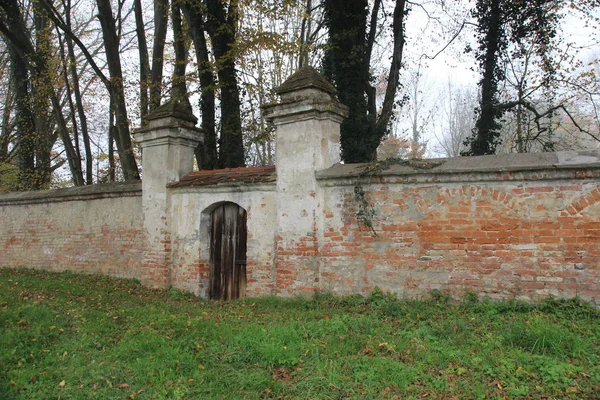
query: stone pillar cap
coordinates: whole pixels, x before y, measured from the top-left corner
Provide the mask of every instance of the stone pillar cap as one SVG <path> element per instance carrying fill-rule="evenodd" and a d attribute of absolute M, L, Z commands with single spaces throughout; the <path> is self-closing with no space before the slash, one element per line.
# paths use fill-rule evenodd
<path fill-rule="evenodd" d="M 293 74 L 281 85 L 275 89 L 275 92 L 282 97 L 288 93 L 310 88 L 318 89 L 331 95 L 331 96 L 335 96 L 337 92 L 333 85 L 329 82 L 312 67 L 308 66 L 301 68 Z"/>
<path fill-rule="evenodd" d="M 336 89 L 312 67 L 302 67 L 275 90 L 281 99 L 280 103 L 262 105 L 263 116 L 268 121 L 276 124 L 294 122 L 300 119 L 313 118 L 322 119 L 323 115 L 336 119 L 341 123 L 348 115 L 348 108 L 336 99 Z"/>
<path fill-rule="evenodd" d="M 179 101 L 171 99 L 157 108 L 147 115 L 146 119 L 150 127 L 165 125 L 158 121 L 165 120 L 164 123 L 171 124 L 176 120 L 178 120 L 184 124 L 187 125 L 195 126 L 198 120 L 193 114 L 190 105 L 188 101 Z"/>

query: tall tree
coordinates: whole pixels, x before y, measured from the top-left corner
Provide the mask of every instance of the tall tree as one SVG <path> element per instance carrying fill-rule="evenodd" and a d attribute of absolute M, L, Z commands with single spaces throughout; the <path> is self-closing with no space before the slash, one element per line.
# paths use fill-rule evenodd
<path fill-rule="evenodd" d="M 189 32 L 192 38 L 196 56 L 196 62 L 200 88 L 200 96 L 201 126 L 205 135 L 204 143 L 200 143 L 195 151 L 196 160 L 200 169 L 213 169 L 218 168 L 217 135 L 215 127 L 216 123 L 215 108 L 215 89 L 216 83 L 213 69 L 213 65 L 210 60 L 204 24 L 204 14 L 202 5 L 198 2 L 194 1 L 185 1 L 180 4 L 189 28 Z"/>
<path fill-rule="evenodd" d="M 21 180 L 23 190 L 39 189 L 47 186 L 50 176 L 49 153 L 56 138 L 54 127 L 63 143 L 74 185 L 84 185 L 80 159 L 73 145 L 67 125 L 62 113 L 62 107 L 55 85 L 54 72 L 51 68 L 50 49 L 50 42 L 47 36 L 50 31 L 45 11 L 36 4 L 34 14 L 35 42 L 31 37 L 19 4 L 16 0 L 1 0 L 0 5 L 0 31 L 8 45 L 11 52 L 13 75 L 15 79 L 15 96 L 20 115 L 17 122 L 18 137 L 17 146 L 21 147 L 17 155 L 19 169 L 26 175 Z M 55 125 L 50 128 L 48 115 L 53 114 Z"/>
<path fill-rule="evenodd" d="M 458 86 L 450 80 L 447 83 L 447 89 L 441 99 L 441 135 L 437 137 L 441 152 L 448 157 L 458 157 L 463 149 L 465 140 L 472 132 L 475 120 L 475 109 L 478 103 L 476 89 L 468 86 Z"/>
<path fill-rule="evenodd" d="M 77 59 L 73 42 L 71 38 L 67 36 L 64 41 L 66 42 L 68 58 L 67 63 L 63 62 L 66 76 L 67 72 L 67 64 L 71 81 L 72 89 L 75 99 L 75 103 L 83 140 L 85 152 L 86 166 L 86 184 L 93 184 L 93 158 L 88 128 L 87 118 L 83 102 L 82 92 L 80 86 L 80 74 L 77 69 Z M 71 0 L 67 0 L 64 4 L 65 10 L 65 24 L 72 30 L 71 17 L 71 13 L 72 5 Z M 68 85 L 68 81 L 65 77 L 66 85 Z"/>
<path fill-rule="evenodd" d="M 148 47 L 145 35 L 145 27 L 143 15 L 142 0 L 134 0 L 134 10 L 137 41 L 138 41 L 138 52 L 140 67 L 140 114 L 141 124 L 145 125 L 145 119 L 149 110 L 149 103 L 148 84 L 150 73 Z"/>
<path fill-rule="evenodd" d="M 214 67 L 216 71 L 221 111 L 220 136 L 218 143 L 218 159 L 217 166 L 223 168 L 239 167 L 245 165 L 245 159 L 242 132 L 241 117 L 241 105 L 236 68 L 235 46 L 239 15 L 238 2 L 234 0 L 205 0 L 201 2 L 188 2 L 183 4 L 183 9 L 189 24 L 197 56 L 202 96 L 201 101 L 203 128 L 206 122 L 208 138 L 203 147 L 197 152 L 197 156 L 207 155 L 208 160 L 202 161 L 202 165 L 210 167 L 215 164 L 213 160 L 217 148 L 216 135 L 212 134 L 214 127 L 214 93 L 215 81 L 208 57 L 208 51 L 204 32 L 208 33 L 214 57 Z"/>
<path fill-rule="evenodd" d="M 370 65 L 373 48 L 379 27 L 378 17 L 382 3 L 381 0 L 375 0 L 370 15 L 369 31 L 367 34 L 367 19 L 369 15 L 368 0 L 325 0 L 325 17 L 326 25 L 329 30 L 329 40 L 323 64 L 325 75 L 336 87 L 340 101 L 350 107 L 350 116 L 342 123 L 341 131 L 342 159 L 348 163 L 366 162 L 376 159 L 376 150 L 381 140 L 388 130 L 394 107 L 405 41 L 404 30 L 404 19 L 408 12 L 406 0 L 396 0 L 392 19 L 393 48 L 383 103 L 378 114 L 375 89 L 371 84 Z"/>
<path fill-rule="evenodd" d="M 109 91 L 113 100 L 116 126 L 116 135 L 115 140 L 123 170 L 125 180 L 139 179 L 139 174 L 137 164 L 133 154 L 127 112 L 120 55 L 119 49 L 120 47 L 116 24 L 112 11 L 110 0 L 97 0 L 98 12 L 98 17 L 100 21 L 102 30 L 105 51 L 110 77 Z"/>
<path fill-rule="evenodd" d="M 472 14 L 477 19 L 478 45 L 475 55 L 483 75 L 479 83 L 481 90 L 481 97 L 474 135 L 468 138 L 466 144 L 468 148 L 465 154 L 474 155 L 493 154 L 499 142 L 500 130 L 500 118 L 507 110 L 518 105 L 508 103 L 502 104 L 498 99 L 498 92 L 499 84 L 505 80 L 505 72 L 501 61 L 501 55 L 507 51 L 511 42 L 520 42 L 525 39 L 531 40 L 542 60 L 542 67 L 548 76 L 552 74 L 552 64 L 550 60 L 550 44 L 556 33 L 556 29 L 559 18 L 558 9 L 559 2 L 555 0 L 516 0 L 512 1 L 494 0 L 478 0 Z M 511 57 L 521 56 L 514 50 Z"/>
<path fill-rule="evenodd" d="M 173 44 L 175 52 L 175 62 L 173 72 L 171 95 L 171 99 L 177 101 L 185 103 L 191 111 L 191 107 L 189 104 L 186 81 L 186 72 L 188 53 L 184 35 L 183 20 L 182 21 L 180 1 L 176 0 L 171 1 L 171 15 L 173 31 Z"/>
<path fill-rule="evenodd" d="M 164 60 L 164 49 L 168 25 L 169 5 L 169 0 L 154 0 L 154 33 L 153 52 L 151 72 L 150 95 L 150 112 L 160 105 L 162 92 L 162 84 Z"/>
<path fill-rule="evenodd" d="M 237 32 L 239 10 L 236 0 L 205 0 L 206 10 L 206 18 L 205 27 L 210 37 L 217 70 L 218 84 L 220 92 L 221 117 L 219 147 L 219 167 L 224 168 L 239 167 L 245 165 L 240 109 L 241 105 L 235 62 L 234 46 Z"/>

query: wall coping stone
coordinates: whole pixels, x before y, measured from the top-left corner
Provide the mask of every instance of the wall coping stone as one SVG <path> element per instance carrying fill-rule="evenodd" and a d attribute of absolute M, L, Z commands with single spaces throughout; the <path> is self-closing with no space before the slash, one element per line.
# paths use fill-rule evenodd
<path fill-rule="evenodd" d="M 132 181 L 105 183 L 49 190 L 22 192 L 16 192 L 0 194 L 0 206 L 27 204 L 58 202 L 88 200 L 108 198 L 127 197 L 137 197 L 142 195 L 142 183 L 138 180 Z"/>
<path fill-rule="evenodd" d="M 587 151 L 570 151 L 547 153 L 511 153 L 494 155 L 422 160 L 422 163 L 429 163 L 433 168 L 417 168 L 404 164 L 393 164 L 387 169 L 373 175 L 386 181 L 397 177 L 404 177 L 399 181 L 432 183 L 441 182 L 462 181 L 537 180 L 600 177 L 600 150 L 589 150 Z M 371 164 L 367 163 L 359 164 L 344 164 L 338 163 L 329 168 L 315 173 L 317 179 L 322 181 L 354 178 L 352 182 Z M 582 170 L 591 172 L 581 174 Z M 590 173 L 595 170 L 599 172 Z"/>

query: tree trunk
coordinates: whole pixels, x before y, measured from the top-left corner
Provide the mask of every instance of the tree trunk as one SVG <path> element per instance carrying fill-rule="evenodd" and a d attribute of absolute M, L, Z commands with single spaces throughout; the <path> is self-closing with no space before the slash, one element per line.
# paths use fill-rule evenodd
<path fill-rule="evenodd" d="M 372 151 L 376 152 L 377 147 L 381 140 L 388 130 L 390 120 L 392 116 L 399 79 L 400 70 L 402 65 L 403 51 L 405 43 L 404 28 L 404 17 L 406 14 L 406 0 L 397 0 L 394 12 L 393 24 L 394 46 L 385 95 L 381 111 L 375 127 L 374 137 L 376 144 Z"/>
<path fill-rule="evenodd" d="M 169 0 L 154 0 L 154 22 L 155 24 L 151 74 L 150 95 L 150 112 L 159 106 L 161 101 L 162 86 L 163 68 L 164 49 L 168 23 L 169 4 Z"/>
<path fill-rule="evenodd" d="M 97 0 L 98 10 L 98 15 L 101 25 L 107 62 L 110 75 L 110 94 L 114 101 L 114 108 L 116 127 L 115 137 L 123 174 L 125 180 L 139 179 L 139 174 L 137 164 L 133 154 L 132 149 L 124 92 L 122 71 L 119 50 L 119 40 L 116 31 L 116 27 L 110 4 L 110 0 Z"/>
<path fill-rule="evenodd" d="M 0 163 L 4 163 L 9 162 L 13 153 L 14 149 L 9 150 L 9 146 L 12 141 L 12 133 L 14 128 L 14 124 L 12 116 L 12 111 L 14 108 L 14 83 L 13 78 L 9 79 L 7 87 L 5 89 L 6 91 L 4 107 L 2 111 L 2 116 L 0 132 Z"/>
<path fill-rule="evenodd" d="M 476 136 L 470 143 L 470 155 L 477 155 L 494 154 L 499 134 L 499 125 L 496 121 L 498 114 L 497 100 L 496 96 L 497 90 L 497 74 L 500 31 L 502 24 L 501 0 L 490 0 L 487 11 L 488 15 L 487 18 L 481 18 L 479 23 L 486 22 L 486 33 L 485 38 L 486 50 L 483 62 L 483 77 L 481 81 L 481 97 L 479 118 L 476 123 Z"/>
<path fill-rule="evenodd" d="M 205 142 L 199 144 L 195 151 L 196 160 L 200 169 L 214 169 L 218 167 L 217 140 L 215 126 L 215 79 L 212 67 L 209 58 L 202 13 L 198 4 L 182 3 L 182 9 L 190 28 L 189 30 L 191 34 L 195 49 L 201 91 L 200 106 L 202 116 L 201 125 L 205 135 Z"/>
<path fill-rule="evenodd" d="M 175 63 L 173 73 L 171 97 L 172 100 L 179 101 L 189 104 L 187 95 L 186 80 L 187 54 L 182 24 L 181 9 L 177 0 L 171 2 L 171 11 L 174 41 L 175 59 Z"/>
<path fill-rule="evenodd" d="M 217 72 L 221 97 L 221 131 L 219 153 L 219 167 L 224 168 L 231 168 L 244 166 L 245 162 L 240 112 L 240 101 L 236 75 L 234 58 L 231 53 L 235 41 L 238 12 L 235 1 L 230 1 L 226 11 L 225 4 L 220 0 L 206 0 L 207 12 L 207 19 L 206 28 L 211 38 L 212 46 L 217 66 Z"/>
<path fill-rule="evenodd" d="M 373 122 L 373 116 L 368 115 L 368 104 L 365 96 L 368 90 L 370 74 L 368 68 L 365 71 L 366 43 L 366 27 L 368 4 L 367 0 L 347 2 L 343 0 L 326 0 L 325 5 L 325 16 L 329 30 L 329 42 L 324 61 L 325 76 L 333 83 L 338 91 L 339 100 L 349 107 L 349 116 L 340 126 L 341 134 L 342 158 L 346 163 L 355 163 L 369 161 L 374 159 L 373 147 L 376 148 L 378 143 L 371 143 L 373 139 L 372 130 Z"/>
<path fill-rule="evenodd" d="M 140 61 L 140 112 L 141 126 L 145 125 L 145 118 L 149 109 L 148 86 L 148 80 L 150 75 L 149 58 L 143 18 L 141 0 L 134 0 L 134 10 L 135 16 L 136 32 L 138 43 L 138 53 Z"/>
<path fill-rule="evenodd" d="M 51 64 L 50 59 L 52 55 L 51 33 L 48 26 L 48 19 L 45 11 L 39 4 L 33 3 L 33 11 L 35 34 L 35 50 L 38 60 L 38 65 L 44 68 L 39 68 L 38 72 L 30 75 L 31 84 L 32 108 L 34 114 L 35 132 L 35 139 L 36 177 L 38 189 L 46 188 L 50 185 L 52 171 L 51 164 L 51 152 L 56 139 L 53 133 L 49 100 L 55 92 L 54 82 L 47 66 Z M 70 171 L 77 174 L 76 164 L 80 163 L 80 158 L 73 154 L 76 158 L 71 163 L 75 168 Z M 74 182 L 78 182 L 78 178 L 74 177 Z"/>
<path fill-rule="evenodd" d="M 79 84 L 79 76 L 77 70 L 76 57 L 72 40 L 67 36 L 65 39 L 67 47 L 69 62 L 69 69 L 73 86 L 73 92 L 75 99 L 75 103 L 79 120 L 84 147 L 86 163 L 86 184 L 93 184 L 93 158 L 88 129 L 87 119 L 83 104 L 82 96 Z M 67 23 L 70 29 L 70 12 L 67 15 Z M 70 10 L 70 0 L 68 2 L 69 10 Z"/>
<path fill-rule="evenodd" d="M 35 139 L 34 120 L 32 111 L 30 107 L 29 86 L 29 80 L 27 63 L 15 49 L 15 47 L 11 42 L 7 42 L 7 46 L 9 51 L 11 68 L 11 77 L 13 81 L 16 107 L 16 126 L 17 130 L 16 139 L 16 159 L 19 172 L 19 190 L 34 190 L 37 188 L 35 182 Z"/>

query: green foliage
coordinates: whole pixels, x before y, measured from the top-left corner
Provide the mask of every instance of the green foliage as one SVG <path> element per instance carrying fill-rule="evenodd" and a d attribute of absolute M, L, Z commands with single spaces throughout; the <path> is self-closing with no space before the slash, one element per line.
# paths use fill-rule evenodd
<path fill-rule="evenodd" d="M 375 289 L 367 296 L 336 297 L 329 293 L 316 294 L 312 299 L 302 298 L 283 299 L 271 297 L 224 302 L 209 302 L 173 289 L 162 291 L 142 287 L 138 281 L 65 273 L 56 274 L 30 270 L 0 270 L 0 397 L 9 399 L 86 398 L 112 399 L 283 398 L 420 398 L 426 394 L 430 398 L 594 398 L 600 388 L 600 316 L 597 309 L 579 300 L 549 299 L 535 305 L 514 301 L 496 302 L 467 295 L 467 301 L 453 303 L 439 290 L 423 301 L 401 300 L 394 294 Z"/>
<path fill-rule="evenodd" d="M 364 63 L 367 56 L 367 41 L 366 30 L 368 10 L 368 0 L 355 1 L 329 0 L 325 3 L 325 19 L 329 32 L 329 41 L 327 45 L 323 63 L 324 75 L 337 89 L 340 102 L 349 107 L 349 116 L 340 126 L 341 137 L 342 159 L 348 163 L 354 163 L 372 161 L 375 157 L 375 152 L 380 140 L 374 131 L 374 115 L 369 115 L 366 94 L 370 84 L 371 77 L 369 71 L 369 65 Z"/>
<path fill-rule="evenodd" d="M 14 165 L 7 163 L 0 163 L 0 193 L 7 192 L 16 191 L 18 187 L 19 181 L 18 183 L 19 174 L 18 169 Z"/>

